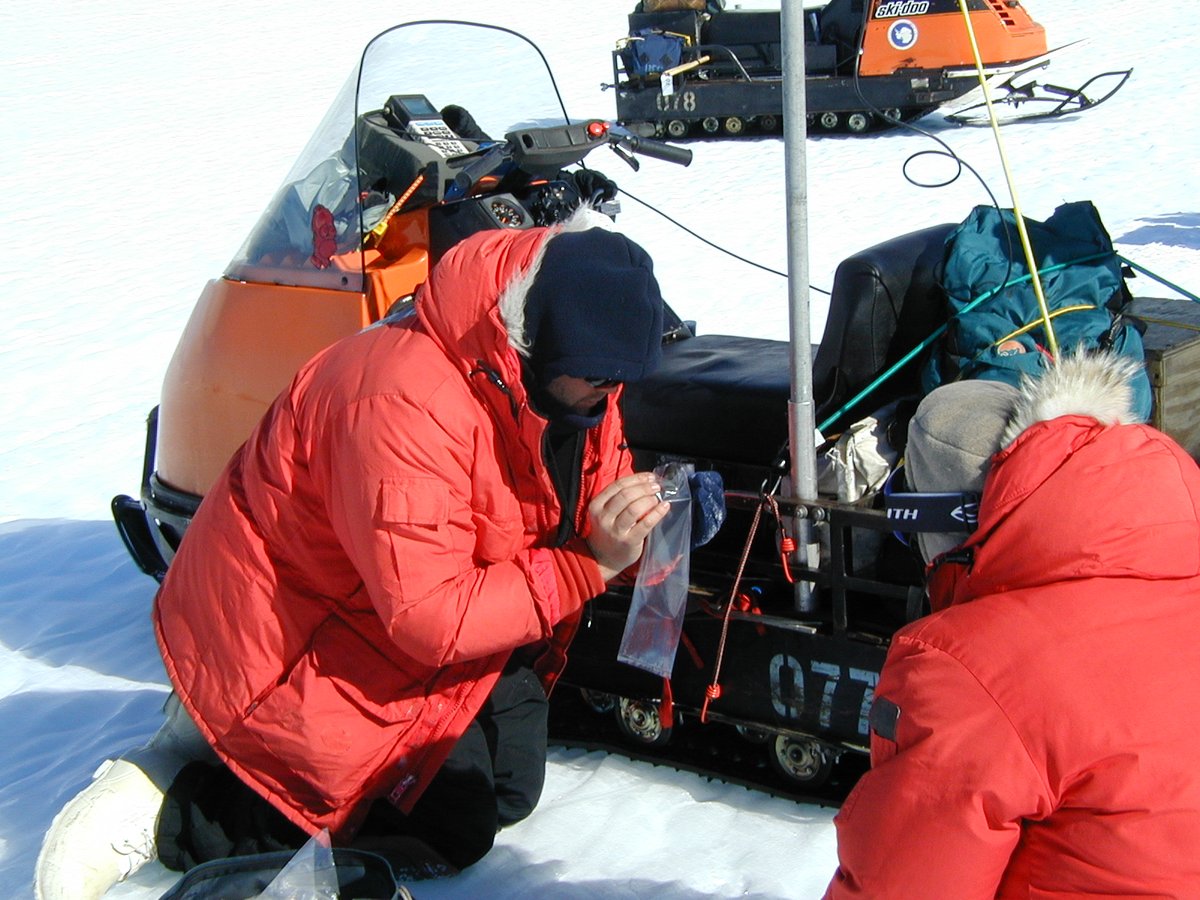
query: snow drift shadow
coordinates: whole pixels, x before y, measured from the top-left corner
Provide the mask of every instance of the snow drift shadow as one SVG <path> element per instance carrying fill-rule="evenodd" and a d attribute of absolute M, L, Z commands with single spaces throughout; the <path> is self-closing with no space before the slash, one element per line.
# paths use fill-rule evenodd
<path fill-rule="evenodd" d="M 0 834 L 0 897 L 29 896 L 32 869 L 45 830 L 60 807 L 86 783 L 103 760 L 143 742 L 157 727 L 168 683 L 152 635 L 149 611 L 155 585 L 132 564 L 111 523 L 51 520 L 10 522 L 0 525 L 0 733 L 6 736 L 0 743 L 0 823 L 23 823 Z"/>
<path fill-rule="evenodd" d="M 1193 250 L 1200 249 L 1200 213 L 1182 213 L 1145 218 L 1139 221 L 1146 223 L 1115 239 L 1116 243 L 1134 246 L 1142 246 L 1152 244 L 1159 244 Z"/>
<path fill-rule="evenodd" d="M 83 687 L 79 693 L 29 691 L 0 699 L 0 732 L 7 737 L 0 744 L 0 769 L 5 775 L 0 791 L 0 824 L 21 823 L 18 827 L 0 831 L 0 897 L 23 897 L 31 894 L 31 877 L 44 834 L 58 810 L 88 782 L 100 763 L 144 742 L 157 727 L 164 698 L 162 690 L 98 691 Z M 91 723 L 90 727 L 80 728 L 82 722 Z"/>
<path fill-rule="evenodd" d="M 152 633 L 150 610 L 156 584 L 134 566 L 112 523 L 100 521 L 28 520 L 0 524 L 0 645 L 50 666 L 71 665 L 113 677 L 167 684 Z M 12 691 L 0 681 L 0 697 Z"/>

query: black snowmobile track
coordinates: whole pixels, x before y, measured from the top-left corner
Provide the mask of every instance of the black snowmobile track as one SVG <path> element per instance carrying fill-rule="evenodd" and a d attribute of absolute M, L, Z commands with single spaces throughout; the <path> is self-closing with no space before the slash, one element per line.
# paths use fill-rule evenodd
<path fill-rule="evenodd" d="M 784 799 L 827 807 L 839 807 L 855 783 L 868 768 L 868 760 L 864 754 L 847 752 L 835 763 L 827 781 L 820 785 L 804 785 L 779 775 L 769 762 L 768 746 L 747 740 L 731 727 L 717 724 L 701 725 L 693 720 L 678 724 L 666 745 L 656 746 L 634 744 L 621 733 L 613 715 L 594 712 L 571 688 L 557 690 L 550 705 L 549 742 L 551 746 L 602 752 L 698 775 Z"/>

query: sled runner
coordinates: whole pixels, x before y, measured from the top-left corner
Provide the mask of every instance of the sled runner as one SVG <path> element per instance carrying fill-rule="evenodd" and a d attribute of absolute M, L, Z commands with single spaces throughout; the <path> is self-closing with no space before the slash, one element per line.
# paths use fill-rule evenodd
<path fill-rule="evenodd" d="M 1115 70 L 1094 75 L 1077 88 L 1039 82 L 1029 77 L 1034 71 L 1045 68 L 1046 61 L 1014 73 L 995 84 L 992 89 L 1000 123 L 1056 118 L 1088 110 L 1104 102 L 1116 94 L 1132 74 L 1132 69 Z M 988 124 L 987 106 L 978 96 L 977 89 L 945 108 L 945 118 L 955 124 L 984 126 Z"/>

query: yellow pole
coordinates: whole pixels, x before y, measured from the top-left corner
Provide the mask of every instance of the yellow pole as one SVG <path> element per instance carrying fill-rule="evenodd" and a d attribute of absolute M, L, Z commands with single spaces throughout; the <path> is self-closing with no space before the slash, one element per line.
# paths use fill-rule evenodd
<path fill-rule="evenodd" d="M 1033 252 L 1018 199 L 1014 180 L 1007 159 L 977 43 L 966 0 L 959 0 L 959 6 L 963 15 L 992 129 L 1012 201 L 1016 225 L 1030 273 L 1032 286 L 1040 308 L 1050 354 L 1056 362 L 1059 354 L 1057 342 Z"/>

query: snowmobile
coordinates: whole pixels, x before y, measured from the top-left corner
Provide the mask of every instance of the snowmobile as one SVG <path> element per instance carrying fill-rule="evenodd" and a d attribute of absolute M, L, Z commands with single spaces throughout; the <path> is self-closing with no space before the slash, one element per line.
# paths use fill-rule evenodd
<path fill-rule="evenodd" d="M 783 63 L 780 10 L 725 9 L 722 0 L 644 0 L 628 17 L 628 35 L 618 40 L 612 55 L 618 121 L 640 133 L 681 139 L 693 134 L 734 136 L 779 132 L 783 115 Z M 823 6 L 803 10 L 808 130 L 859 133 L 914 120 L 946 104 L 963 103 L 949 118 L 960 124 L 978 124 L 980 107 L 977 100 L 976 62 L 957 0 L 831 0 Z M 1091 108 L 1119 91 L 1130 71 L 1101 73 L 1077 89 L 1039 83 L 1033 76 L 1048 63 L 1046 32 L 1017 1 L 990 0 L 971 4 L 970 15 L 982 63 L 997 94 L 1017 118 L 1052 117 Z"/>
<path fill-rule="evenodd" d="M 676 462 L 722 475 L 727 519 L 711 541 L 691 554 L 683 628 L 669 678 L 617 659 L 635 587 L 615 587 L 589 604 L 567 667 L 552 697 L 552 725 L 571 740 L 586 723 L 605 722 L 637 753 L 667 753 L 688 734 L 747 748 L 746 767 L 770 766 L 781 785 L 807 789 L 827 781 L 839 759 L 866 760 L 868 715 L 890 636 L 926 609 L 918 557 L 893 535 L 917 530 L 970 531 L 973 496 L 872 495 L 851 499 L 839 490 L 798 495 L 790 413 L 797 374 L 808 368 L 824 433 L 848 432 L 867 412 L 916 394 L 916 368 L 904 356 L 944 315 L 933 271 L 951 224 L 944 224 L 897 238 L 846 258 L 836 272 L 826 331 L 810 366 L 795 366 L 796 342 L 700 333 L 671 309 L 665 318 L 662 368 L 649 379 L 625 388 L 626 433 L 640 469 Z M 369 42 L 355 71 L 223 275 L 205 285 L 165 373 L 160 400 L 148 416 L 140 496 L 117 495 L 111 506 L 118 530 L 137 566 L 161 581 L 202 498 L 278 393 L 311 354 L 411 303 L 414 291 L 447 248 L 481 229 L 532 227 L 562 221 L 581 201 L 617 215 L 594 171 L 577 167 L 593 151 L 605 147 L 627 162 L 639 157 L 686 165 L 692 151 L 650 139 L 603 119 L 570 120 L 544 57 L 528 39 L 500 26 L 423 20 L 394 27 Z M 513 77 L 483 80 L 447 73 L 442 60 L 464 56 L 487 60 Z M 872 384 L 889 367 L 897 370 L 881 387 Z"/>
<path fill-rule="evenodd" d="M 598 148 L 612 148 L 629 161 L 638 156 L 688 164 L 692 151 L 643 138 L 602 119 L 570 121 L 541 52 L 524 38 L 500 27 L 441 21 L 409 23 L 384 32 L 368 43 L 359 65 L 223 275 L 205 285 L 166 371 L 160 402 L 149 418 L 141 500 L 118 496 L 113 508 L 122 533 L 140 567 L 161 580 L 199 501 L 227 461 L 301 364 L 323 347 L 378 320 L 411 298 L 430 268 L 454 243 L 483 228 L 530 228 L 563 220 L 581 200 L 608 212 L 609 207 L 583 175 L 564 171 Z M 438 83 L 439 62 L 465 54 L 493 60 L 520 81 L 521 90 L 482 85 L 463 78 Z"/>
<path fill-rule="evenodd" d="M 493 26 L 431 20 L 396 26 L 369 42 L 358 67 L 226 270 L 204 286 L 165 373 L 160 402 L 148 415 L 140 497 L 116 496 L 111 504 L 118 531 L 140 569 L 161 581 L 204 494 L 292 374 L 316 351 L 411 302 L 413 292 L 447 248 L 480 229 L 530 227 L 558 222 L 584 201 L 616 215 L 615 205 L 593 193 L 589 170 L 572 169 L 595 149 L 610 148 L 627 161 L 639 156 L 686 165 L 692 151 L 649 139 L 601 119 L 569 120 L 541 52 L 519 34 Z M 757 498 L 779 486 L 778 452 L 787 440 L 788 343 L 731 336 L 700 336 L 671 309 L 664 324 L 665 362 L 659 376 L 627 394 L 629 436 L 642 468 L 676 456 L 723 473 L 731 522 L 692 567 L 699 622 L 684 631 L 690 655 L 675 681 L 680 716 L 697 711 L 714 658 L 721 611 L 741 605 L 726 628 L 731 657 L 742 643 L 754 644 L 753 665 L 731 664 L 725 693 L 705 719 L 736 724 L 748 736 L 821 734 L 833 746 L 866 747 L 862 719 L 894 621 L 882 615 L 873 629 L 846 619 L 844 585 L 838 581 L 840 619 L 826 623 L 779 607 L 776 594 L 792 595 L 786 556 L 779 553 L 778 516 L 759 530 L 735 595 L 729 589 L 740 548 L 734 530 L 754 516 Z M 636 745 L 660 745 L 669 732 L 671 704 L 660 707 L 662 681 L 616 661 L 607 643 L 629 605 L 629 590 L 615 590 L 593 605 L 560 694 L 577 687 L 593 706 L 613 697 L 621 726 Z M 522 78 L 521 91 L 448 78 L 435 61 L 465 55 L 493 60 Z M 793 758 L 804 753 L 826 764 L 834 755 L 794 741 L 778 751 L 792 769 L 809 764 Z M 724 425 L 715 431 L 694 421 L 705 416 Z M 912 608 L 907 589 L 888 588 Z"/>

